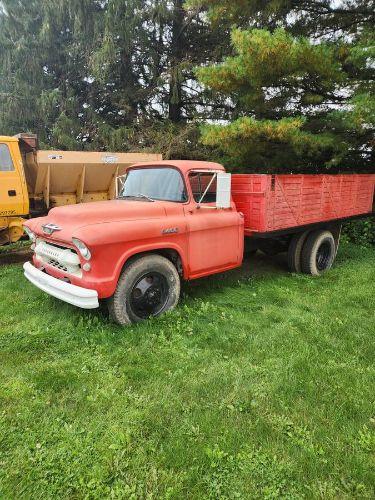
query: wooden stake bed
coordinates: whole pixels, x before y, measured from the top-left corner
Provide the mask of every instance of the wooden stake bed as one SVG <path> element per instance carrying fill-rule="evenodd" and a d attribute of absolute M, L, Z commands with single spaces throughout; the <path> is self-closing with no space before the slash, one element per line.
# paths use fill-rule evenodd
<path fill-rule="evenodd" d="M 245 235 L 283 230 L 327 221 L 345 219 L 371 213 L 373 209 L 375 178 L 375 174 L 311 175 L 281 175 L 235 174 L 232 177 L 232 195 L 238 211 L 244 213 L 245 225 Z"/>

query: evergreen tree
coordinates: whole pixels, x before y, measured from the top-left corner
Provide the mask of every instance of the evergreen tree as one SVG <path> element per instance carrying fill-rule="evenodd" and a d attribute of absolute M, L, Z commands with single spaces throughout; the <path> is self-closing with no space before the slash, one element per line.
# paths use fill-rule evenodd
<path fill-rule="evenodd" d="M 24 0 L 3 0 L 3 12 L 0 16 L 0 107 L 1 111 L 0 120 L 2 132 L 11 134 L 21 131 L 32 131 L 37 133 L 43 143 L 69 149 L 80 148 L 84 142 L 86 131 L 90 126 L 85 108 L 87 102 L 96 99 L 86 78 L 87 72 L 86 56 L 89 52 L 88 43 L 91 39 L 96 17 L 102 12 L 101 3 L 89 0 L 62 3 L 55 0 L 46 1 Z"/>
<path fill-rule="evenodd" d="M 355 1 L 342 3 L 323 1 L 285 1 L 203 0 L 192 0 L 190 5 L 207 7 L 212 25 L 219 21 L 238 26 L 232 32 L 233 55 L 221 64 L 200 68 L 197 73 L 201 82 L 221 96 L 232 101 L 232 111 L 222 117 L 231 122 L 226 125 L 211 125 L 203 128 L 203 140 L 206 145 L 219 146 L 228 156 L 227 163 L 257 170 L 286 171 L 290 169 L 303 171 L 369 170 L 373 169 L 374 109 L 373 81 L 374 77 L 374 2 Z"/>
<path fill-rule="evenodd" d="M 209 97 L 195 81 L 193 67 L 222 57 L 225 40 L 222 34 L 208 26 L 198 11 L 185 12 L 183 0 L 83 0 L 37 0 L 4 0 L 0 20 L 0 123 L 2 134 L 28 130 L 38 133 L 43 144 L 66 149 L 101 149 L 138 150 L 143 147 L 159 150 L 161 121 L 169 120 L 173 125 L 165 124 L 166 136 L 174 128 L 173 138 L 197 137 L 189 124 L 184 134 L 185 125 L 197 116 L 208 116 L 210 110 L 206 107 Z M 152 136 L 157 144 L 152 144 Z"/>
<path fill-rule="evenodd" d="M 195 151 L 195 157 L 210 157 L 210 146 L 220 147 L 228 157 L 227 163 L 279 170 L 295 165 L 302 169 L 369 169 L 371 165 L 374 123 L 373 73 L 374 69 L 374 2 L 353 1 L 348 2 L 272 0 L 190 0 L 188 11 L 184 0 L 2 0 L 0 10 L 0 133 L 14 133 L 27 130 L 38 133 L 43 144 L 61 148 L 138 150 L 144 148 L 160 151 L 165 154 L 185 157 L 195 150 L 197 134 L 194 124 L 201 120 L 222 120 L 229 126 L 206 126 L 203 134 L 205 146 Z M 193 69 L 200 66 L 197 82 Z M 232 46 L 229 41 L 229 33 L 233 25 Z M 229 54 L 222 64 L 215 64 Z"/>
<path fill-rule="evenodd" d="M 204 106 L 208 101 L 209 97 L 197 84 L 194 74 L 194 66 L 222 58 L 225 39 L 218 29 L 213 30 L 207 24 L 198 11 L 185 12 L 183 0 L 155 0 L 151 3 L 140 0 L 110 0 L 105 15 L 105 30 L 98 48 L 92 56 L 94 77 L 112 86 L 110 100 L 114 109 L 120 109 L 121 115 L 130 117 L 131 130 L 123 130 L 123 133 L 133 135 L 135 129 L 166 119 L 175 124 L 182 124 L 193 119 L 197 116 L 209 116 Z M 127 122 L 117 116 L 117 120 L 105 121 L 112 127 L 127 127 Z M 115 133 L 119 137 L 121 132 Z"/>
<path fill-rule="evenodd" d="M 6 0 L 0 4 L 0 62 L 1 66 L 0 77 L 0 122 L 2 126 L 2 133 L 12 133 L 16 131 L 19 123 L 23 123 L 26 129 L 33 125 L 39 115 L 37 100 L 44 85 L 44 74 L 36 68 L 39 48 L 37 39 L 25 39 L 25 33 L 39 30 L 42 25 L 37 2 L 29 1 L 28 10 L 24 9 L 24 5 L 20 2 Z"/>

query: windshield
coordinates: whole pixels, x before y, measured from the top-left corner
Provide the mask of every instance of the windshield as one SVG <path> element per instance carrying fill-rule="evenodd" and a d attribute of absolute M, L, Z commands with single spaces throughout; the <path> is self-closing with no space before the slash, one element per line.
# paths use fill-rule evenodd
<path fill-rule="evenodd" d="M 187 196 L 183 179 L 179 171 L 173 168 L 167 168 L 163 167 L 159 168 L 142 168 L 129 170 L 126 176 L 119 178 L 118 195 L 119 198 L 137 198 L 150 201 L 157 200 L 161 200 L 179 202 L 183 202 L 187 201 Z"/>

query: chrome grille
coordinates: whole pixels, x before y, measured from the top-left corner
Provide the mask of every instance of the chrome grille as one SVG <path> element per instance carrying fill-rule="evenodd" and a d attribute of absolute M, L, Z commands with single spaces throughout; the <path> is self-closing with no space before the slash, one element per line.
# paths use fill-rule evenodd
<path fill-rule="evenodd" d="M 58 269 L 63 271 L 68 272 L 68 267 L 63 264 L 62 264 L 55 260 L 51 259 L 48 262 L 48 264 Z"/>
<path fill-rule="evenodd" d="M 76 251 L 68 247 L 64 247 L 60 245 L 53 244 L 41 239 L 38 239 L 34 250 L 37 257 L 40 260 L 45 264 L 53 267 L 58 270 L 78 277 L 82 277 L 82 273 L 79 256 Z"/>

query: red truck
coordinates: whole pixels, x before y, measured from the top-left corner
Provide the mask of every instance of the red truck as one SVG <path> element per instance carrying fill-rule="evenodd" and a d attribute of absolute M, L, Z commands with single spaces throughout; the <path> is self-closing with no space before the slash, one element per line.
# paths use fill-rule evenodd
<path fill-rule="evenodd" d="M 24 274 L 31 283 L 51 295 L 76 306 L 89 309 L 99 307 L 99 301 L 106 300 L 111 317 L 121 325 L 137 322 L 174 308 L 179 300 L 181 280 L 190 280 L 240 267 L 245 253 L 250 254 L 258 249 L 269 254 L 287 251 L 290 271 L 320 275 L 332 266 L 338 247 L 342 221 L 355 217 L 371 215 L 373 210 L 375 175 L 229 175 L 219 163 L 184 161 L 162 161 L 132 165 L 126 174 L 118 178 L 116 200 L 53 208 L 46 217 L 29 220 L 25 225 L 25 230 L 32 241 L 33 261 L 24 264 Z"/>

